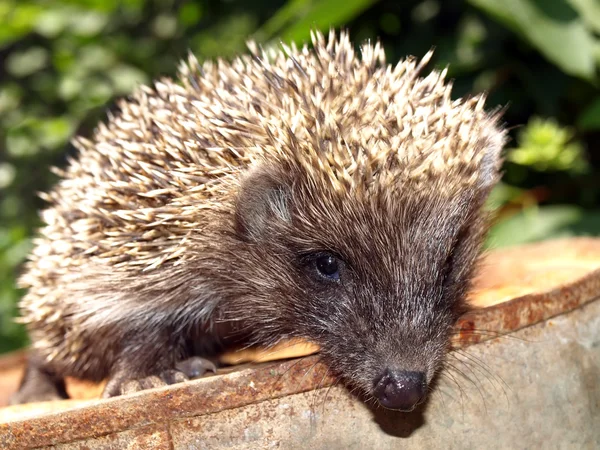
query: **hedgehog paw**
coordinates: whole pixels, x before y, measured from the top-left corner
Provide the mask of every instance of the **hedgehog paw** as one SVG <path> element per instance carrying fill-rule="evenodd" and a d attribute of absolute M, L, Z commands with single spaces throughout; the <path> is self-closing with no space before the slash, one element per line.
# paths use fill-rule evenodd
<path fill-rule="evenodd" d="M 156 375 L 150 376 L 144 378 L 128 380 L 122 383 L 120 387 L 120 394 L 125 395 L 149 389 L 157 388 L 172 384 L 185 381 L 188 379 L 185 375 L 179 372 L 173 370 L 171 371 L 166 371 L 157 376 Z"/>
<path fill-rule="evenodd" d="M 181 361 L 176 365 L 176 369 L 165 370 L 156 375 L 139 378 L 114 377 L 107 385 L 103 394 L 104 398 L 135 393 L 143 390 L 157 388 L 179 383 L 200 377 L 208 371 L 216 372 L 216 366 L 211 361 L 198 357 L 192 357 Z"/>
<path fill-rule="evenodd" d="M 199 357 L 195 356 L 187 359 L 183 360 L 176 364 L 176 369 L 185 375 L 189 379 L 193 379 L 198 378 L 205 374 L 208 370 L 216 374 L 217 369 L 214 363 L 209 360 Z"/>
<path fill-rule="evenodd" d="M 121 380 L 117 379 L 113 379 L 108 382 L 103 393 L 103 397 L 107 398 L 119 395 L 125 395 L 130 394 L 144 390 L 156 388 L 185 381 L 189 379 L 183 373 L 173 370 L 168 370 L 156 375 L 139 378 L 134 378 Z"/>
<path fill-rule="evenodd" d="M 27 403 L 60 400 L 68 398 L 64 380 L 45 368 L 32 358 L 28 363 L 19 391 L 12 395 L 9 400 L 10 405 L 22 404 Z"/>
<path fill-rule="evenodd" d="M 46 402 L 50 401 L 63 400 L 67 398 L 67 396 L 61 393 L 52 386 L 36 387 L 30 385 L 21 389 L 9 398 L 9 405 L 16 405 L 29 403 Z"/>

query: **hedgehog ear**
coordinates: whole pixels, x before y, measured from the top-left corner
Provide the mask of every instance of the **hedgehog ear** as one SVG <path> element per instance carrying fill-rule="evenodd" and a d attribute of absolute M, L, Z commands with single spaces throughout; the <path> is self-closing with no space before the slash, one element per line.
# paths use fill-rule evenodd
<path fill-rule="evenodd" d="M 257 241 L 261 239 L 269 225 L 277 220 L 287 222 L 291 220 L 289 200 L 290 199 L 289 190 L 284 183 L 277 179 L 275 175 L 266 170 L 262 169 L 253 172 L 243 180 L 236 202 L 235 211 L 235 223 L 236 231 L 246 239 Z"/>

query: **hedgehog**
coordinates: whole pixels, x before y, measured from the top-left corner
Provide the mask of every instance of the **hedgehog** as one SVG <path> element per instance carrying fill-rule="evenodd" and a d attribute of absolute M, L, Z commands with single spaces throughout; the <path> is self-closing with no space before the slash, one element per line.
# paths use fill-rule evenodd
<path fill-rule="evenodd" d="M 409 411 L 424 400 L 435 376 L 442 370 L 454 323 L 467 306 L 466 297 L 490 219 L 483 204 L 499 178 L 505 135 L 500 109 L 485 111 L 485 93 L 454 101 L 446 69 L 421 75 L 432 56 L 431 50 L 420 60 L 410 56 L 393 66 L 387 63 L 381 44 L 365 42 L 358 55 L 347 31 L 326 35 L 312 31 L 310 44 L 264 48 L 250 42 L 248 52 L 229 62 L 221 60 L 200 63 L 192 54 L 180 65 L 177 79 L 165 78 L 136 90 L 95 130 L 92 139 L 74 138 L 77 156 L 69 160 L 56 187 L 43 197 L 50 205 L 42 214 L 44 223 L 19 282 L 27 290 L 19 306 L 32 343 L 26 374 L 12 403 L 66 397 L 64 377 L 106 382 L 103 398 L 180 382 L 214 369 L 210 358 L 232 343 L 269 346 L 295 338 L 318 344 L 322 361 L 345 383 L 386 408 Z"/>

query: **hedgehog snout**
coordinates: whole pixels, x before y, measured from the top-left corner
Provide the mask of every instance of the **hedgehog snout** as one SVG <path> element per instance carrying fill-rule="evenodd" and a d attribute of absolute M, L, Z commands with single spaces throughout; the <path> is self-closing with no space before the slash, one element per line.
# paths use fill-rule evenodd
<path fill-rule="evenodd" d="M 427 386 L 425 374 L 422 372 L 397 370 L 386 367 L 381 376 L 375 380 L 373 393 L 375 397 L 382 406 L 389 409 L 407 412 L 411 411 L 424 400 Z"/>

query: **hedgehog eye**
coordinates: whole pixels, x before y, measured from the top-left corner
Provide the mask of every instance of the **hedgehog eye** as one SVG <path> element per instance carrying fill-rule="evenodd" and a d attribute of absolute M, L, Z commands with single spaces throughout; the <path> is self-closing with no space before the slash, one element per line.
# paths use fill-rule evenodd
<path fill-rule="evenodd" d="M 320 276 L 333 281 L 338 281 L 340 277 L 339 268 L 340 265 L 338 259 L 334 256 L 328 253 L 324 253 L 326 254 L 321 254 L 314 259 L 316 269 Z"/>

